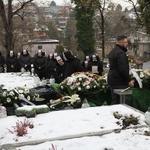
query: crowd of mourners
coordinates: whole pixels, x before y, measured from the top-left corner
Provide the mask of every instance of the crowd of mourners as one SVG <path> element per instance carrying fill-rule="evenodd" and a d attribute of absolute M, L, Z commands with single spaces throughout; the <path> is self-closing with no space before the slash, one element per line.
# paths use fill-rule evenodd
<path fill-rule="evenodd" d="M 37 74 L 40 79 L 50 79 L 51 77 L 55 78 L 56 83 L 59 83 L 72 74 L 72 73 L 85 71 L 89 71 L 95 74 L 102 75 L 103 69 L 103 64 L 98 55 L 96 54 L 85 56 L 84 60 L 82 61 L 75 57 L 71 51 L 64 51 L 60 57 L 57 53 L 50 53 L 47 57 L 45 54 L 42 50 L 38 50 L 34 57 L 33 57 L 29 54 L 28 50 L 24 50 L 23 49 L 21 53 L 14 54 L 16 53 L 12 50 L 10 50 L 5 58 L 0 51 L 0 72 L 21 72 L 21 69 L 25 69 L 23 70 L 32 72 L 31 71 L 32 66 L 34 69 L 34 73 Z"/>

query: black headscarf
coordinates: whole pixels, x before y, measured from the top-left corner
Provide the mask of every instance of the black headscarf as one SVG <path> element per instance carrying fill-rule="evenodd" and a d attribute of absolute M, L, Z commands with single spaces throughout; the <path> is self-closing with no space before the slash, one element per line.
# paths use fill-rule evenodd
<path fill-rule="evenodd" d="M 71 51 L 66 51 L 62 54 L 66 57 L 67 61 L 75 60 L 76 59 L 73 55 Z"/>

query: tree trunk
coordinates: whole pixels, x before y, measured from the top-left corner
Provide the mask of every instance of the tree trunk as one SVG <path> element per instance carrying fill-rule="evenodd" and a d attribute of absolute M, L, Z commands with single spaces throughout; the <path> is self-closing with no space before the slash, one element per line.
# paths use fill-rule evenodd
<path fill-rule="evenodd" d="M 0 0 L 0 16 L 1 16 L 4 29 L 5 39 L 4 45 L 6 52 L 7 55 L 8 51 L 14 49 L 14 43 L 12 42 L 13 40 L 13 23 L 12 18 L 13 20 L 12 4 L 12 0 L 8 0 L 8 9 L 6 12 L 5 7 L 5 6 L 2 0 Z M 6 13 L 7 11 L 7 15 Z"/>
<path fill-rule="evenodd" d="M 8 50 L 13 50 L 15 45 L 15 40 L 17 39 L 15 39 L 13 34 L 14 34 L 13 18 L 16 15 L 18 15 L 19 11 L 23 9 L 24 7 L 24 6 L 33 1 L 34 0 L 27 0 L 27 1 L 22 3 L 22 4 L 18 9 L 13 12 L 13 11 L 12 7 L 13 9 L 12 1 L 14 0 L 7 0 L 8 5 L 7 3 L 7 5 L 4 4 L 4 0 L 0 0 L 0 15 L 2 22 L 4 30 L 4 42 L 3 46 L 5 47 L 6 53 L 6 54 L 10 51 Z M 4 7 L 8 6 L 7 9 Z"/>
<path fill-rule="evenodd" d="M 102 38 L 102 60 L 104 60 L 105 56 L 105 23 L 104 14 L 103 10 L 100 11 L 101 17 L 101 24 Z"/>

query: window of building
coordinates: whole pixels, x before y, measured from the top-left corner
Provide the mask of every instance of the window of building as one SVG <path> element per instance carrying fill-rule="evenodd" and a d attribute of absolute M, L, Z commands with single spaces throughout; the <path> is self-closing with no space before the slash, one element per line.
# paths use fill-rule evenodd
<path fill-rule="evenodd" d="M 38 49 L 42 49 L 42 46 L 38 46 Z"/>

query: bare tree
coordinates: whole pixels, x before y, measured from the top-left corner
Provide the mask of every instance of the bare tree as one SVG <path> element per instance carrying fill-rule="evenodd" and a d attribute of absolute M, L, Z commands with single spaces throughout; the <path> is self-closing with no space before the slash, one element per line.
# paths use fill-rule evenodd
<path fill-rule="evenodd" d="M 95 3 L 93 5 L 94 9 L 99 11 L 99 17 L 94 17 L 94 18 L 98 25 L 101 31 L 101 35 L 102 45 L 102 59 L 106 58 L 105 57 L 105 15 L 104 17 L 105 13 L 106 5 L 106 0 L 98 1 L 100 0 L 95 0 Z"/>
<path fill-rule="evenodd" d="M 148 32 L 146 33 L 150 35 L 150 18 L 149 20 L 150 16 L 150 1 L 146 0 L 124 0 L 130 3 L 132 5 L 136 16 L 137 24 L 139 24 L 140 28 L 143 27 L 145 27 L 145 31 Z"/>
<path fill-rule="evenodd" d="M 3 32 L 4 38 L 3 45 L 5 48 L 6 52 L 7 52 L 12 49 L 14 49 L 16 38 L 14 24 L 14 22 L 17 15 L 22 21 L 24 17 L 22 13 L 21 15 L 20 12 L 25 6 L 33 1 L 34 0 L 22 0 L 24 1 L 18 0 L 18 2 L 17 0 L 18 4 L 16 8 L 14 4 L 13 6 L 13 0 L 7 0 L 7 2 L 6 4 L 6 0 L 0 0 L 0 14 L 1 20 L 3 27 Z"/>

